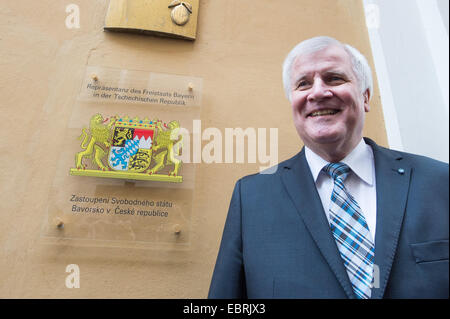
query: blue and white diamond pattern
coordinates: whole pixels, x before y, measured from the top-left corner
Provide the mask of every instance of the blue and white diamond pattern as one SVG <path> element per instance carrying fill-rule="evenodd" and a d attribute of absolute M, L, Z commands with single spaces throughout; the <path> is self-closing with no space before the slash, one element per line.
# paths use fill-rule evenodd
<path fill-rule="evenodd" d="M 138 152 L 139 148 L 139 140 L 127 140 L 124 147 L 112 147 L 111 149 L 109 161 L 113 169 L 125 171 L 128 170 L 129 159 Z"/>

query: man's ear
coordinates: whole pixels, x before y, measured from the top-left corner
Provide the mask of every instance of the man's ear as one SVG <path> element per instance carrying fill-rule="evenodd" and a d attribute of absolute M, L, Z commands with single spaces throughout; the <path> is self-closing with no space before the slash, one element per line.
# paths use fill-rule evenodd
<path fill-rule="evenodd" d="M 370 92 L 368 88 L 364 93 L 363 95 L 364 101 L 364 108 L 365 112 L 369 112 L 370 111 L 370 107 L 369 103 L 370 99 Z"/>

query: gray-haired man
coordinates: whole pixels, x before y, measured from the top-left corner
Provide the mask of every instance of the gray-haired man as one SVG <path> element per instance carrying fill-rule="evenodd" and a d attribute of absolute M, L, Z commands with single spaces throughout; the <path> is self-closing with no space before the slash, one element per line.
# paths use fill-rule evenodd
<path fill-rule="evenodd" d="M 369 103 L 372 92 L 371 70 L 365 58 L 355 48 L 328 37 L 317 37 L 300 42 L 288 55 L 283 66 L 283 81 L 287 97 L 291 103 L 294 122 L 298 133 L 305 145 L 300 153 L 279 165 L 275 174 L 257 174 L 241 178 L 235 186 L 209 293 L 211 298 L 448 298 L 448 165 L 425 157 L 389 150 L 362 136 L 365 114 L 370 111 Z"/>

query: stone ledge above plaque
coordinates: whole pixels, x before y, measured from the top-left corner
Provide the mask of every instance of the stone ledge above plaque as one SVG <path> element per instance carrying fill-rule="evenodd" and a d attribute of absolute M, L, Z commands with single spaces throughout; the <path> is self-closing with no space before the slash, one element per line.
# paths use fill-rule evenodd
<path fill-rule="evenodd" d="M 197 22 L 199 6 L 199 0 L 178 1 L 164 0 L 110 0 L 108 11 L 106 17 L 104 29 L 108 31 L 133 32 L 146 33 L 161 36 L 165 36 L 190 40 L 195 40 L 196 36 Z"/>

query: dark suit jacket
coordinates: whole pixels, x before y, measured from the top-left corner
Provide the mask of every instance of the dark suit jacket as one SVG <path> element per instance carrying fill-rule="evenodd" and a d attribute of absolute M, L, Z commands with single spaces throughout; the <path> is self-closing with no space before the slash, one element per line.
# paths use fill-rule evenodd
<path fill-rule="evenodd" d="M 328 223 L 303 150 L 295 156 L 279 165 L 276 174 L 258 174 L 245 177 L 237 182 L 233 193 L 220 248 L 210 287 L 209 298 L 356 298 Z M 449 298 L 448 238 L 449 224 L 449 177 L 448 164 L 420 156 L 389 150 L 376 145 L 372 140 L 364 139 L 372 147 L 375 161 L 377 198 L 377 221 L 375 241 L 375 264 L 379 268 L 371 298 Z"/>

